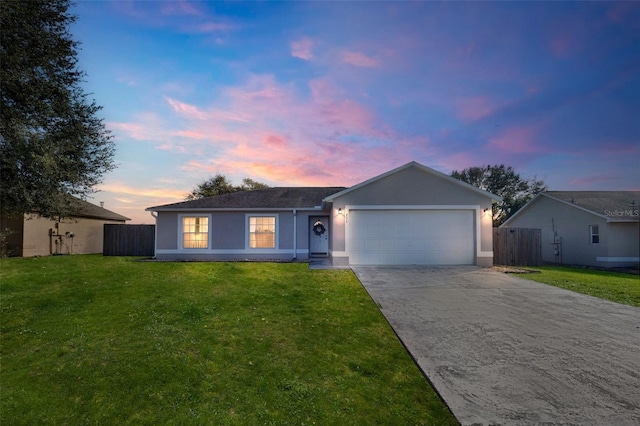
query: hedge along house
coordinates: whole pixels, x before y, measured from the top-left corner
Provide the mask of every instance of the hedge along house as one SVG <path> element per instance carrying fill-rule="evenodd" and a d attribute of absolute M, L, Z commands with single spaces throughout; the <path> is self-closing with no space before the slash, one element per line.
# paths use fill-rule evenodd
<path fill-rule="evenodd" d="M 491 266 L 493 261 L 491 210 L 492 202 L 501 198 L 415 162 L 400 167 L 349 188 L 334 187 L 308 188 L 301 187 L 271 188 L 224 195 L 147 208 L 156 218 L 156 258 L 166 260 L 307 259 L 318 256 L 328 257 L 334 265 L 468 265 Z"/>
<path fill-rule="evenodd" d="M 616 267 L 638 267 L 640 260 L 640 191 L 548 191 L 539 194 L 504 223 L 500 228 L 541 228 L 542 248 L 542 260 L 546 263 L 590 266 L 611 268 Z"/>
<path fill-rule="evenodd" d="M 104 224 L 123 224 L 130 219 L 117 213 L 74 197 L 68 196 L 68 203 L 72 212 L 68 217 L 60 218 L 56 220 L 42 217 L 35 213 L 30 213 L 15 217 L 0 217 L 0 230 L 6 233 L 6 239 L 2 246 L 2 256 L 23 257 L 44 256 L 60 254 L 79 254 L 102 253 L 103 248 Z"/>

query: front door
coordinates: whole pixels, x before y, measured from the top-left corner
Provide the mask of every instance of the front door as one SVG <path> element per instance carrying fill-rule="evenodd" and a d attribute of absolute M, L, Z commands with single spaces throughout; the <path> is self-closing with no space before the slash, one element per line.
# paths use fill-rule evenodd
<path fill-rule="evenodd" d="M 310 256 L 326 256 L 328 253 L 329 221 L 329 216 L 323 216 L 321 217 L 310 217 L 309 243 Z"/>

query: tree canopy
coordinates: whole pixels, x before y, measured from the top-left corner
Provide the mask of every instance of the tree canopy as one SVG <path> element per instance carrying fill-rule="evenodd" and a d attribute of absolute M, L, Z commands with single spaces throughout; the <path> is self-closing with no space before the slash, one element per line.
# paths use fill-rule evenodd
<path fill-rule="evenodd" d="M 512 215 L 537 194 L 547 189 L 544 182 L 535 178 L 527 179 L 522 178 L 511 166 L 501 165 L 489 165 L 481 167 L 472 167 L 459 171 L 452 171 L 451 176 L 484 190 L 499 196 L 503 198 L 503 202 L 495 203 L 492 210 L 493 226 L 497 227 L 503 223 Z"/>
<path fill-rule="evenodd" d="M 231 193 L 242 191 L 261 189 L 270 187 L 268 185 L 253 180 L 249 178 L 244 178 L 242 184 L 238 186 L 234 186 L 228 179 L 227 177 L 221 174 L 218 174 L 198 184 L 194 190 L 185 197 L 186 200 L 191 200 Z"/>
<path fill-rule="evenodd" d="M 0 211 L 10 215 L 34 212 L 46 217 L 66 216 L 69 212 L 68 194 L 83 197 L 93 192 L 95 185 L 101 182 L 104 174 L 114 168 L 113 157 L 115 149 L 111 134 L 97 115 L 101 108 L 85 94 L 81 86 L 86 76 L 78 67 L 77 52 L 80 44 L 72 39 L 68 28 L 77 18 L 69 12 L 70 0 L 49 0 L 45 1 L 0 1 L 0 53 L 1 57 L 0 78 L 1 103 L 0 116 Z"/>

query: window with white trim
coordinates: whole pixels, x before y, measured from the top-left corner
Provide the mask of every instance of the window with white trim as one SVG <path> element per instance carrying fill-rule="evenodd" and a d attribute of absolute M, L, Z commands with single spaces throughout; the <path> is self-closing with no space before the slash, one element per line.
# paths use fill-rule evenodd
<path fill-rule="evenodd" d="M 209 240 L 209 225 L 207 216 L 186 216 L 182 218 L 182 247 L 186 249 L 207 249 Z"/>
<path fill-rule="evenodd" d="M 276 248 L 276 216 L 249 216 L 249 248 Z"/>
<path fill-rule="evenodd" d="M 590 243 L 593 244 L 599 244 L 599 226 L 597 225 L 591 225 L 589 226 L 590 238 Z"/>

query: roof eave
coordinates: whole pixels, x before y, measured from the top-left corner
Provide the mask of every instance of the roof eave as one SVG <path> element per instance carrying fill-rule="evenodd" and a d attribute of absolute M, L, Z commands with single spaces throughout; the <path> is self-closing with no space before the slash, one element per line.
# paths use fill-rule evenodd
<path fill-rule="evenodd" d="M 325 202 L 331 202 L 335 199 L 348 193 L 387 177 L 413 166 L 417 167 L 426 172 L 448 180 L 454 184 L 462 186 L 467 189 L 488 197 L 495 201 L 499 202 L 503 200 L 502 197 L 483 190 L 465 182 L 447 175 L 436 170 L 423 165 L 415 161 L 413 161 L 404 165 L 362 182 L 337 193 L 329 196 L 324 199 Z"/>
<path fill-rule="evenodd" d="M 571 206 L 585 212 L 606 220 L 609 221 L 610 217 L 592 210 L 564 200 L 560 199 L 549 194 L 543 193 L 541 194 L 543 194 L 547 197 L 554 200 L 569 206 Z"/>
<path fill-rule="evenodd" d="M 186 207 L 158 208 L 152 207 L 145 209 L 145 211 L 154 212 L 181 212 L 185 211 L 194 212 L 213 212 L 211 211 L 221 212 L 256 211 L 290 211 L 294 210 L 299 211 L 320 211 L 325 210 L 320 206 L 313 207 L 266 207 L 262 208 L 258 207 L 244 208 L 240 207 L 226 208 L 199 207 L 199 208 Z"/>
<path fill-rule="evenodd" d="M 544 193 L 538 193 L 534 198 L 529 201 L 521 208 L 517 211 L 502 224 L 498 228 L 506 227 L 511 221 L 516 219 L 519 216 L 525 211 L 529 209 Z"/>
<path fill-rule="evenodd" d="M 594 211 L 586 208 L 564 200 L 560 199 L 549 194 L 545 192 L 538 194 L 501 225 L 499 227 L 506 227 L 511 221 L 516 219 L 520 215 L 531 207 L 538 198 L 543 196 L 553 200 L 572 207 L 587 213 L 605 220 L 609 223 L 636 222 L 639 220 L 618 220 L 609 216 L 604 215 Z"/>
<path fill-rule="evenodd" d="M 75 216 L 80 218 L 95 219 L 103 220 L 122 221 L 128 221 L 133 219 L 126 217 L 123 216 L 121 217 L 106 217 L 102 216 L 82 215 L 78 215 L 80 216 Z"/>

